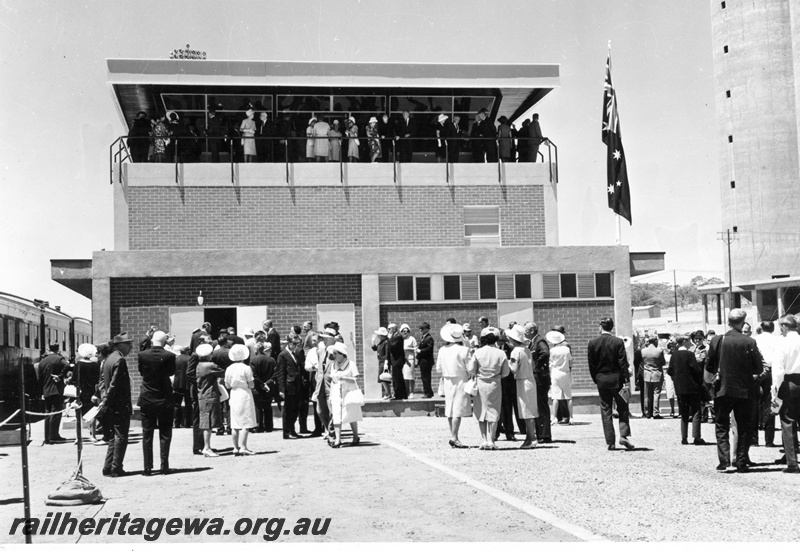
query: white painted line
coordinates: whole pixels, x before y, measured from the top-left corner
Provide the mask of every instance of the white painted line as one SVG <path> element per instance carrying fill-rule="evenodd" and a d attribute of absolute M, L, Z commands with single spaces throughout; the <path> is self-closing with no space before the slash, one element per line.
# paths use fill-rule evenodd
<path fill-rule="evenodd" d="M 534 506 L 527 502 L 503 491 L 481 482 L 435 461 L 404 446 L 390 440 L 380 439 L 381 442 L 415 459 L 447 474 L 508 504 L 527 514 L 551 525 L 584 541 L 607 541 L 606 539 L 586 529 L 564 520 L 549 512 Z"/>

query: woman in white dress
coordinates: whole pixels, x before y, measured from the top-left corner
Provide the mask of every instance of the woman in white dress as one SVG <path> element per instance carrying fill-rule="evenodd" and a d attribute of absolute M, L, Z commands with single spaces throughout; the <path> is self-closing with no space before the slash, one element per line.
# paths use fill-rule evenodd
<path fill-rule="evenodd" d="M 314 126 L 317 121 L 316 117 L 312 117 L 309 121 L 306 131 L 306 134 L 308 138 L 306 142 L 306 160 L 310 162 L 315 160 L 315 140 L 311 138 L 313 138 L 315 134 Z"/>
<path fill-rule="evenodd" d="M 505 353 L 496 346 L 498 335 L 493 328 L 486 328 L 480 334 L 486 345 L 474 350 L 469 369 L 471 377 L 476 377 L 477 391 L 473 404 L 475 416 L 478 419 L 482 440 L 479 450 L 497 450 L 494 440 L 496 425 L 500 418 L 502 403 L 501 378 L 506 376 L 510 373 L 507 359 Z"/>
<path fill-rule="evenodd" d="M 334 427 L 335 439 L 331 446 L 333 448 L 341 448 L 341 428 L 343 423 L 349 423 L 353 433 L 352 445 L 356 446 L 361 442 L 358 433 L 358 422 L 363 420 L 360 400 L 355 398 L 360 391 L 357 383 L 358 371 L 355 361 L 348 358 L 348 352 L 344 343 L 336 342 L 329 348 L 333 361 L 330 372 L 331 380 L 330 393 L 332 421 Z M 355 399 L 355 403 L 347 398 L 349 394 L 351 399 Z"/>
<path fill-rule="evenodd" d="M 342 134 L 339 121 L 338 120 L 334 120 L 328 133 L 329 141 L 329 160 L 338 162 L 341 158 L 341 142 Z"/>
<path fill-rule="evenodd" d="M 358 128 L 356 124 L 355 118 L 351 116 L 347 121 L 346 135 L 348 139 L 348 162 L 359 162 L 359 149 L 360 143 L 358 137 Z"/>
<path fill-rule="evenodd" d="M 572 362 L 572 358 L 569 346 L 565 342 L 566 338 L 564 334 L 558 331 L 549 331 L 546 335 L 546 339 L 552 346 L 550 350 L 550 372 L 552 384 L 550 390 L 550 397 L 553 401 L 553 412 L 557 411 L 559 401 L 563 400 L 567 402 L 569 417 L 568 423 L 572 424 L 573 415 L 572 400 L 572 378 L 571 374 Z"/>
<path fill-rule="evenodd" d="M 246 345 L 235 344 L 228 353 L 230 360 L 234 362 L 225 370 L 225 386 L 230 389 L 230 396 L 229 403 L 231 419 L 230 424 L 232 432 L 234 455 L 255 455 L 255 453 L 247 448 L 248 429 L 257 427 L 255 404 L 252 392 L 254 385 L 254 379 L 251 367 L 245 363 L 249 356 L 249 350 Z"/>
<path fill-rule="evenodd" d="M 254 119 L 254 112 L 251 108 L 246 111 L 246 118 L 241 122 L 240 129 L 244 151 L 245 162 L 255 162 L 257 158 L 256 141 L 254 138 L 256 131 L 256 125 Z"/>
<path fill-rule="evenodd" d="M 469 356 L 469 348 L 460 344 L 463 334 L 462 325 L 449 323 L 440 330 L 440 335 L 445 343 L 438 353 L 436 364 L 436 372 L 442 375 L 445 398 L 445 415 L 448 419 L 451 433 L 450 446 L 456 448 L 468 448 L 459 441 L 458 434 L 462 418 L 472 416 L 471 396 L 463 391 L 464 384 L 469 380 L 468 366 Z"/>
<path fill-rule="evenodd" d="M 526 431 L 526 439 L 520 448 L 525 449 L 534 448 L 535 420 L 539 415 L 537 401 L 537 388 L 533 370 L 533 363 L 531 351 L 525 345 L 526 340 L 524 327 L 518 324 L 505 332 L 510 344 L 514 345 L 509 359 L 510 369 L 514 374 L 516 385 L 518 412 L 518 417 L 524 420 Z"/>
<path fill-rule="evenodd" d="M 405 362 L 402 368 L 403 376 L 406 387 L 408 398 L 410 399 L 414 398 L 414 388 L 415 378 L 414 374 L 416 362 L 416 355 L 417 341 L 411 334 L 411 328 L 405 323 L 400 326 L 400 332 L 404 342 L 404 350 Z"/>

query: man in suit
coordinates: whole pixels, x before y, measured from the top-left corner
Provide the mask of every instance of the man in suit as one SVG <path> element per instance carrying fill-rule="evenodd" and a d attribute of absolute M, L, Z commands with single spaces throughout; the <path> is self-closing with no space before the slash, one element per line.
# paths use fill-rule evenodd
<path fill-rule="evenodd" d="M 774 356 L 772 366 L 772 383 L 771 388 L 772 400 L 776 402 L 780 399 L 779 415 L 787 467 L 783 473 L 800 473 L 797 456 L 798 432 L 798 422 L 800 422 L 800 336 L 798 332 L 799 327 L 796 317 L 790 314 L 783 317 L 779 321 L 781 332 L 784 336 L 783 343 Z"/>
<path fill-rule="evenodd" d="M 142 380 L 137 404 L 140 408 L 142 423 L 143 476 L 151 476 L 153 467 L 153 441 L 155 429 L 159 430 L 160 448 L 160 474 L 169 473 L 169 452 L 172 435 L 174 407 L 173 388 L 169 378 L 176 374 L 176 360 L 174 354 L 164 349 L 167 334 L 157 330 L 152 337 L 152 347 L 139 353 L 138 360 L 138 367 Z"/>
<path fill-rule="evenodd" d="M 144 337 L 140 341 L 139 346 L 139 350 L 142 351 L 149 349 L 152 345 L 152 338 L 153 334 L 158 330 L 157 326 L 151 325 L 144 335 Z"/>
<path fill-rule="evenodd" d="M 272 432 L 274 428 L 272 412 L 272 395 L 277 391 L 276 364 L 270 353 L 270 344 L 264 341 L 255 343 L 255 353 L 250 359 L 250 364 L 253 372 L 254 384 L 253 392 L 255 405 L 257 427 L 254 432 Z"/>
<path fill-rule="evenodd" d="M 543 137 L 539 122 L 539 114 L 534 112 L 531 123 L 528 127 L 528 133 L 529 139 L 526 145 L 528 149 L 527 159 L 531 162 L 537 162 L 540 144 L 543 142 Z"/>
<path fill-rule="evenodd" d="M 308 350 L 310 350 L 316 346 L 316 342 L 318 342 L 317 336 L 317 332 L 313 330 L 313 325 L 311 321 L 305 321 L 302 327 L 303 332 L 305 332 L 305 336 L 303 339 L 303 349 L 306 354 Z"/>
<path fill-rule="evenodd" d="M 299 362 L 297 351 L 301 346 L 301 339 L 296 336 L 290 336 L 287 341 L 286 348 L 278 355 L 276 373 L 280 398 L 284 401 L 283 420 L 283 439 L 295 439 L 299 437 L 294 426 L 297 419 L 305 383 L 303 368 Z"/>
<path fill-rule="evenodd" d="M 419 325 L 421 335 L 416 352 L 416 357 L 420 370 L 420 374 L 423 386 L 424 398 L 433 398 L 433 392 L 431 382 L 431 375 L 434 362 L 434 340 L 430 333 L 430 323 L 424 322 Z"/>
<path fill-rule="evenodd" d="M 609 317 L 605 317 L 600 320 L 600 335 L 588 343 L 588 361 L 591 378 L 597 386 L 600 399 L 602 423 L 606 441 L 609 450 L 615 450 L 615 434 L 612 415 L 612 402 L 616 402 L 619 419 L 620 437 L 619 444 L 630 450 L 635 448 L 629 439 L 631 433 L 630 429 L 628 404 L 625 398 L 620 394 L 620 390 L 629 389 L 629 366 L 624 341 L 611 333 L 614 327 L 614 321 Z"/>
<path fill-rule="evenodd" d="M 525 326 L 526 338 L 530 339 L 529 347 L 532 356 L 537 394 L 537 404 L 539 415 L 535 420 L 537 443 L 552 443 L 551 422 L 551 413 L 549 399 L 549 392 L 551 385 L 551 380 L 549 368 L 550 349 L 546 339 L 538 333 L 538 325 L 533 322 L 527 322 Z M 532 434 L 527 438 L 532 440 Z"/>
<path fill-rule="evenodd" d="M 257 127 L 256 136 L 263 139 L 256 140 L 256 146 L 259 162 L 273 162 L 274 156 L 274 140 L 265 138 L 272 138 L 275 134 L 275 124 L 269 120 L 269 114 L 263 111 L 259 115 L 259 119 L 256 123 Z"/>
<path fill-rule="evenodd" d="M 484 108 L 479 111 L 478 115 L 480 119 L 479 128 L 480 136 L 483 138 L 490 138 L 482 140 L 486 153 L 486 162 L 498 162 L 498 151 L 496 139 L 497 135 L 497 131 L 493 122 L 489 119 L 487 110 Z"/>
<path fill-rule="evenodd" d="M 660 410 L 660 401 L 663 378 L 663 369 L 666 363 L 663 351 L 658 346 L 658 336 L 655 335 L 648 338 L 648 344 L 641 352 L 643 369 L 644 415 L 647 418 L 661 419 Z"/>
<path fill-rule="evenodd" d="M 694 353 L 687 349 L 690 342 L 689 336 L 679 335 L 675 339 L 677 349 L 671 356 L 667 372 L 673 382 L 678 401 L 679 412 L 681 420 L 681 445 L 688 445 L 688 425 L 691 418 L 694 445 L 702 445 L 706 443 L 701 436 L 701 421 L 700 416 L 701 400 L 703 389 L 702 385 L 703 381 L 702 368 L 698 364 Z"/>
<path fill-rule="evenodd" d="M 305 369 L 311 376 L 310 386 L 314 388 L 310 399 L 315 402 L 315 429 L 311 436 L 329 435 L 331 418 L 330 407 L 330 359 L 328 355 L 328 348 L 336 342 L 337 331 L 328 325 L 323 332 L 319 333 L 315 339 L 315 346 L 305 354 Z"/>
<path fill-rule="evenodd" d="M 763 372 L 764 362 L 755 340 L 743 334 L 742 329 L 745 324 L 746 312 L 740 308 L 731 309 L 728 319 L 729 331 L 723 335 L 715 336 L 709 347 L 705 370 L 707 379 L 717 379 L 718 388 L 714 404 L 715 414 L 715 426 L 719 463 L 716 470 L 724 471 L 731 466 L 729 433 L 730 429 L 730 415 L 732 411 L 738 428 L 738 438 L 733 465 L 738 472 L 748 472 L 747 455 L 752 427 L 751 402 L 755 378 Z"/>
<path fill-rule="evenodd" d="M 45 403 L 45 412 L 53 414 L 64 409 L 64 397 L 65 379 L 69 370 L 69 364 L 59 352 L 59 343 L 51 343 L 49 346 L 50 354 L 44 357 L 39 363 L 39 383 Z M 44 444 L 51 444 L 68 441 L 60 435 L 61 412 L 47 417 L 44 421 Z"/>
<path fill-rule="evenodd" d="M 187 365 L 187 373 L 188 394 L 191 398 L 192 408 L 191 413 L 192 417 L 193 441 L 193 455 L 202 455 L 202 451 L 204 447 L 203 434 L 199 427 L 199 393 L 197 383 L 197 368 L 200 361 L 195 349 L 191 353 Z M 210 345 L 211 341 L 210 335 L 206 333 L 198 338 L 198 346 L 205 343 Z M 210 324 L 208 327 L 210 331 Z"/>
<path fill-rule="evenodd" d="M 189 391 L 189 384 L 187 376 L 187 371 L 190 354 L 187 347 L 182 347 L 176 344 L 170 351 L 177 356 L 175 357 L 176 366 L 175 376 L 173 382 L 174 414 L 174 427 L 179 428 L 183 427 L 188 428 L 192 426 L 191 416 L 192 414 L 192 400 Z"/>
<path fill-rule="evenodd" d="M 408 397 L 402 371 L 405 361 L 404 340 L 402 336 L 398 331 L 396 323 L 390 323 L 387 327 L 388 333 L 387 356 L 389 366 L 392 376 L 392 383 L 394 391 L 393 400 L 407 399 Z"/>
<path fill-rule="evenodd" d="M 217 347 L 212 354 L 211 359 L 214 363 L 224 371 L 233 363 L 229 356 L 232 343 L 227 337 L 228 333 L 227 329 L 221 329 L 217 341 Z M 221 407 L 223 419 L 223 428 L 218 429 L 217 435 L 227 434 L 231 434 L 230 421 L 230 407 L 228 401 L 221 402 Z"/>
<path fill-rule="evenodd" d="M 211 159 L 213 163 L 218 163 L 220 159 L 219 152 L 223 145 L 222 138 L 225 134 L 222 121 L 216 116 L 216 109 L 213 107 L 209 107 L 208 112 L 208 122 L 205 133 L 208 138 L 207 143 L 208 149 L 211 154 Z"/>
<path fill-rule="evenodd" d="M 398 122 L 396 126 L 397 130 L 396 132 L 397 136 L 404 139 L 399 140 L 398 144 L 399 158 L 399 162 L 411 162 L 413 155 L 413 140 L 409 138 L 415 137 L 416 129 L 408 111 L 403 111 L 402 117 Z"/>
<path fill-rule="evenodd" d="M 133 347 L 133 340 L 126 332 L 114 337 L 111 343 L 114 349 L 103 364 L 100 387 L 100 399 L 98 415 L 103 428 L 103 438 L 107 443 L 107 452 L 102 472 L 103 476 L 116 477 L 127 475 L 123 468 L 123 464 L 128 442 L 128 435 L 132 410 L 130 376 L 125 358 L 131 351 Z"/>
<path fill-rule="evenodd" d="M 438 116 L 436 127 L 439 140 L 438 156 L 449 163 L 455 163 L 459 161 L 459 150 L 460 142 L 456 139 L 457 133 L 456 129 L 454 125 L 444 113 Z"/>
<path fill-rule="evenodd" d="M 192 333 L 189 348 L 190 348 L 189 353 L 193 354 L 198 346 L 204 341 L 203 337 L 210 337 L 211 328 L 211 324 L 208 322 L 204 322 L 200 328 L 195 329 Z"/>
<path fill-rule="evenodd" d="M 273 326 L 273 321 L 270 319 L 263 321 L 262 325 L 263 329 L 266 334 L 267 340 L 271 346 L 271 355 L 276 361 L 281 351 L 281 347 L 280 336 L 276 329 Z"/>

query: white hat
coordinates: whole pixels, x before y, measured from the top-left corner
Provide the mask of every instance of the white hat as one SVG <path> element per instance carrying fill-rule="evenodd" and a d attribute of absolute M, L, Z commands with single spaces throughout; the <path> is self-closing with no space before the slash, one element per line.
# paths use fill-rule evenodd
<path fill-rule="evenodd" d="M 380 327 L 379 329 L 374 331 L 374 334 L 381 336 L 388 336 L 388 332 L 386 328 L 384 327 Z"/>
<path fill-rule="evenodd" d="M 327 328 L 326 328 L 321 332 L 318 334 L 322 337 L 333 338 L 335 338 L 337 334 L 335 330 L 333 328 L 329 327 Z"/>
<path fill-rule="evenodd" d="M 439 114 L 438 119 L 439 122 L 441 122 L 447 119 L 448 117 L 447 115 L 443 114 Z"/>
<path fill-rule="evenodd" d="M 90 343 L 82 343 L 78 348 L 78 356 L 82 358 L 87 359 L 91 357 L 96 355 L 97 351 L 96 347 Z"/>
<path fill-rule="evenodd" d="M 373 116 L 369 120 L 370 125 L 372 123 L 376 123 L 378 122 L 377 118 Z"/>
<path fill-rule="evenodd" d="M 404 329 L 409 331 L 410 334 L 411 330 L 408 324 L 404 323 L 400 325 L 400 329 L 401 333 Z"/>
<path fill-rule="evenodd" d="M 506 336 L 511 339 L 521 344 L 524 344 L 526 340 L 524 328 L 521 325 L 517 324 L 505 332 Z"/>
<path fill-rule="evenodd" d="M 347 348 L 345 344 L 341 342 L 337 342 L 335 343 L 329 347 L 331 352 L 338 352 L 345 356 L 346 357 L 350 356 L 349 355 Z"/>
<path fill-rule="evenodd" d="M 463 329 L 461 325 L 457 324 L 446 324 L 440 331 L 440 335 L 443 340 L 450 343 L 453 343 L 461 340 L 463 336 Z"/>
<path fill-rule="evenodd" d="M 211 355 L 213 351 L 212 345 L 207 343 L 203 343 L 198 346 L 195 351 L 198 357 L 206 357 Z"/>
<path fill-rule="evenodd" d="M 312 116 L 311 119 L 310 119 L 308 124 L 310 124 L 318 120 L 317 119 L 315 116 Z"/>
<path fill-rule="evenodd" d="M 246 360 L 250 355 L 249 348 L 245 345 L 239 344 L 235 344 L 231 349 L 228 354 L 230 360 L 234 362 L 240 362 Z"/>
<path fill-rule="evenodd" d="M 247 326 L 244 330 L 244 336 L 254 336 L 254 332 L 252 328 L 248 327 Z"/>
<path fill-rule="evenodd" d="M 353 116 L 349 116 L 347 120 L 353 123 L 354 125 L 356 121 L 354 117 Z"/>
<path fill-rule="evenodd" d="M 545 337 L 547 341 L 553 344 L 559 344 L 565 341 L 566 338 L 564 334 L 558 331 L 549 331 Z"/>

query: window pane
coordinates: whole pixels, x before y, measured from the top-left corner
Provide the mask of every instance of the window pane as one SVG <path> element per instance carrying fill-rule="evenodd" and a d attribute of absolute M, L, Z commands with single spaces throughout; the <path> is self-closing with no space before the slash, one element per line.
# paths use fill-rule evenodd
<path fill-rule="evenodd" d="M 410 301 L 414 300 L 414 287 L 413 289 L 414 279 L 412 276 L 397 276 L 397 301 Z"/>
<path fill-rule="evenodd" d="M 531 278 L 529 274 L 516 274 L 515 277 L 515 294 L 516 298 L 532 298 L 531 289 Z"/>
<path fill-rule="evenodd" d="M 612 297 L 611 278 L 611 273 L 599 273 L 595 275 L 596 297 Z"/>
<path fill-rule="evenodd" d="M 416 300 L 420 301 L 423 300 L 431 300 L 431 282 L 430 277 L 416 277 Z"/>
<path fill-rule="evenodd" d="M 29 324 L 25 323 L 24 325 L 23 323 L 24 343 L 24 347 L 29 349 L 30 347 L 31 349 L 30 335 L 31 331 L 31 327 Z"/>
<path fill-rule="evenodd" d="M 465 226 L 465 236 L 499 236 L 499 226 L 495 224 L 470 224 Z"/>
<path fill-rule="evenodd" d="M 243 112 L 247 110 L 248 105 L 252 105 L 255 111 L 259 111 L 264 110 L 272 112 L 272 95 L 243 95 L 222 94 L 218 95 L 208 95 L 208 106 L 214 106 L 219 111 L 236 111 Z"/>
<path fill-rule="evenodd" d="M 446 275 L 443 277 L 444 291 L 444 300 L 461 300 L 460 276 L 456 275 Z"/>
<path fill-rule="evenodd" d="M 391 108 L 392 112 L 396 112 L 409 111 L 410 113 L 429 112 L 443 112 L 449 115 L 452 111 L 453 100 L 452 96 L 392 96 L 391 101 Z"/>
<path fill-rule="evenodd" d="M 491 113 L 494 101 L 494 97 L 474 97 L 458 96 L 454 98 L 454 110 L 457 111 L 472 113 L 473 114 L 484 108 Z"/>
<path fill-rule="evenodd" d="M 338 112 L 385 112 L 385 96 L 334 96 L 333 101 L 333 111 Z"/>
<path fill-rule="evenodd" d="M 495 299 L 496 297 L 495 275 L 480 275 L 480 299 Z"/>
<path fill-rule="evenodd" d="M 166 110 L 174 110 L 178 111 L 189 110 L 196 110 L 205 111 L 205 96 L 202 94 L 162 94 L 163 102 Z"/>
<path fill-rule="evenodd" d="M 577 279 L 576 274 L 560 274 L 561 288 L 561 298 L 577 298 Z"/>
<path fill-rule="evenodd" d="M 330 111 L 330 96 L 312 96 L 290 95 L 278 95 L 278 111 L 302 112 Z"/>

